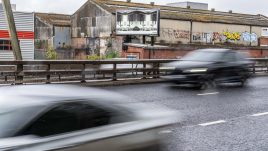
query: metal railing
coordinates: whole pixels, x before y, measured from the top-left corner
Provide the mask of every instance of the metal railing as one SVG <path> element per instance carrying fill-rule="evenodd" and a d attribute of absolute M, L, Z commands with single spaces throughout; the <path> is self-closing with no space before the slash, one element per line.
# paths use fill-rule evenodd
<path fill-rule="evenodd" d="M 121 80 L 134 79 L 159 78 L 160 76 L 168 74 L 173 69 L 165 68 L 159 68 L 164 64 L 180 60 L 166 59 L 158 59 L 154 60 L 119 60 L 89 61 L 47 61 L 0 61 L 0 84 L 12 84 L 35 83 L 41 83 L 64 82 L 70 82 L 74 81 L 85 82 L 95 80 Z M 264 58 L 258 58 L 254 59 L 249 59 L 253 62 L 251 67 L 253 73 L 268 72 L 268 59 Z"/>

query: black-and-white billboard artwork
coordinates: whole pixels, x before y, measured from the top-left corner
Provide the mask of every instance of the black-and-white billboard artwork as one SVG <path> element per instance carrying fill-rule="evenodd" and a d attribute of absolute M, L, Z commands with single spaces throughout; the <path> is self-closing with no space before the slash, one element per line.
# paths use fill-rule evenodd
<path fill-rule="evenodd" d="M 116 34 L 119 35 L 142 35 L 159 36 L 160 16 L 160 11 L 159 9 L 155 9 L 145 10 L 141 9 L 143 10 L 118 10 L 116 14 Z"/>

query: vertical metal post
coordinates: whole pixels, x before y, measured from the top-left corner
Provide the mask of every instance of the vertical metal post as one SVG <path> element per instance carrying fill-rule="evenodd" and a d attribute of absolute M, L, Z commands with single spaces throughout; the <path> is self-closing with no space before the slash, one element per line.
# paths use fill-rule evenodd
<path fill-rule="evenodd" d="M 251 38 L 252 32 L 252 26 L 250 24 L 250 46 L 252 46 L 252 36 Z"/>
<path fill-rule="evenodd" d="M 13 14 L 10 2 L 9 0 L 2 0 L 3 7 L 5 11 L 6 20 L 7 20 L 9 31 L 11 38 L 11 43 L 14 56 L 15 60 L 19 61 L 22 60 L 22 56 L 20 47 L 18 38 L 16 28 Z M 22 67 L 17 67 L 20 68 Z"/>
<path fill-rule="evenodd" d="M 143 44 L 146 44 L 146 37 L 147 36 L 143 35 Z"/>
<path fill-rule="evenodd" d="M 51 77 L 50 73 L 51 65 L 49 63 L 47 66 L 47 70 L 45 71 L 47 71 L 46 84 L 50 84 L 51 83 L 50 79 Z"/>
<path fill-rule="evenodd" d="M 145 72 L 146 68 L 146 63 L 143 63 L 143 71 L 144 69 L 143 74 L 143 79 L 146 79 L 146 70 Z"/>
<path fill-rule="evenodd" d="M 156 78 L 160 78 L 160 63 L 157 63 L 157 74 Z"/>
<path fill-rule="evenodd" d="M 192 36 L 193 38 L 193 21 L 191 19 L 190 24 L 190 45 L 192 42 L 192 38 L 193 40 Z"/>
<path fill-rule="evenodd" d="M 151 39 L 151 46 L 154 46 L 155 41 L 155 37 L 152 36 Z"/>
<path fill-rule="evenodd" d="M 23 72 L 23 64 L 22 63 L 18 63 L 16 67 L 16 74 L 15 81 L 15 85 L 19 85 L 23 84 L 23 75 L 20 74 Z"/>
<path fill-rule="evenodd" d="M 257 63 L 255 62 L 253 65 L 253 74 L 257 73 L 256 72 L 256 68 L 255 68 Z"/>
<path fill-rule="evenodd" d="M 116 74 L 117 64 L 115 62 L 113 65 L 113 79 L 111 80 L 116 81 L 117 79 L 117 72 Z"/>
<path fill-rule="evenodd" d="M 83 64 L 83 66 L 81 74 L 82 78 L 81 83 L 85 83 L 86 81 L 86 76 L 85 72 L 86 68 L 86 64 Z"/>
<path fill-rule="evenodd" d="M 156 63 L 153 63 L 153 78 L 156 78 Z"/>

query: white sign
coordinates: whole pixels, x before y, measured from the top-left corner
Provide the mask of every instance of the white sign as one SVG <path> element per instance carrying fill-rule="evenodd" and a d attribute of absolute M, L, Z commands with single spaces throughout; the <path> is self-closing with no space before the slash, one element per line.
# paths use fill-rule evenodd
<path fill-rule="evenodd" d="M 155 9 L 145 10 L 141 9 L 143 10 L 118 10 L 116 13 L 116 34 L 119 35 L 142 35 L 159 36 L 160 16 L 160 11 L 159 9 Z"/>
<path fill-rule="evenodd" d="M 262 34 L 260 35 L 267 37 L 268 37 L 268 28 L 262 28 Z"/>

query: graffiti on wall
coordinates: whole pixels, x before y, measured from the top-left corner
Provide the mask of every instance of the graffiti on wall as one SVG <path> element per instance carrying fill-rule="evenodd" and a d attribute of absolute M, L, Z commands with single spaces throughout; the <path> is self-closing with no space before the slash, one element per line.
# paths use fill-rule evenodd
<path fill-rule="evenodd" d="M 161 35 L 163 38 L 176 39 L 184 39 L 189 40 L 190 38 L 190 31 L 182 30 L 177 30 L 169 28 L 161 28 Z"/>
<path fill-rule="evenodd" d="M 241 34 L 241 36 L 243 40 L 243 41 L 250 42 L 257 42 L 258 41 L 258 37 L 256 33 L 253 33 L 245 32 Z"/>
<path fill-rule="evenodd" d="M 256 33 L 244 32 L 242 33 L 238 32 L 234 32 L 224 31 L 223 33 L 215 32 L 206 33 L 198 32 L 193 33 L 192 40 L 194 41 L 210 43 L 213 42 L 227 42 L 225 41 L 232 42 L 240 41 L 249 42 L 256 42 L 258 41 L 258 37 Z"/>
<path fill-rule="evenodd" d="M 203 33 L 195 33 L 192 35 L 193 39 L 192 37 L 193 41 L 201 41 L 203 36 L 202 37 Z"/>
<path fill-rule="evenodd" d="M 194 34 L 193 32 L 192 39 L 194 41 L 209 43 L 212 43 L 214 41 L 222 41 L 223 37 L 222 36 L 219 32 L 213 32 L 205 33 L 199 32 L 195 32 Z"/>
<path fill-rule="evenodd" d="M 234 32 L 224 31 L 223 34 L 226 38 L 226 40 L 233 41 L 239 41 L 241 37 L 241 34 L 238 32 Z"/>
<path fill-rule="evenodd" d="M 191 35 L 190 31 L 184 30 L 180 30 L 169 28 L 161 28 L 161 37 L 166 39 L 185 40 L 190 40 L 190 37 L 195 42 L 207 43 L 211 43 L 218 42 L 218 43 L 225 42 L 258 42 L 258 37 L 256 33 L 251 33 L 246 31 L 244 32 L 231 32 L 227 30 L 222 32 L 193 32 L 191 37 Z"/>

